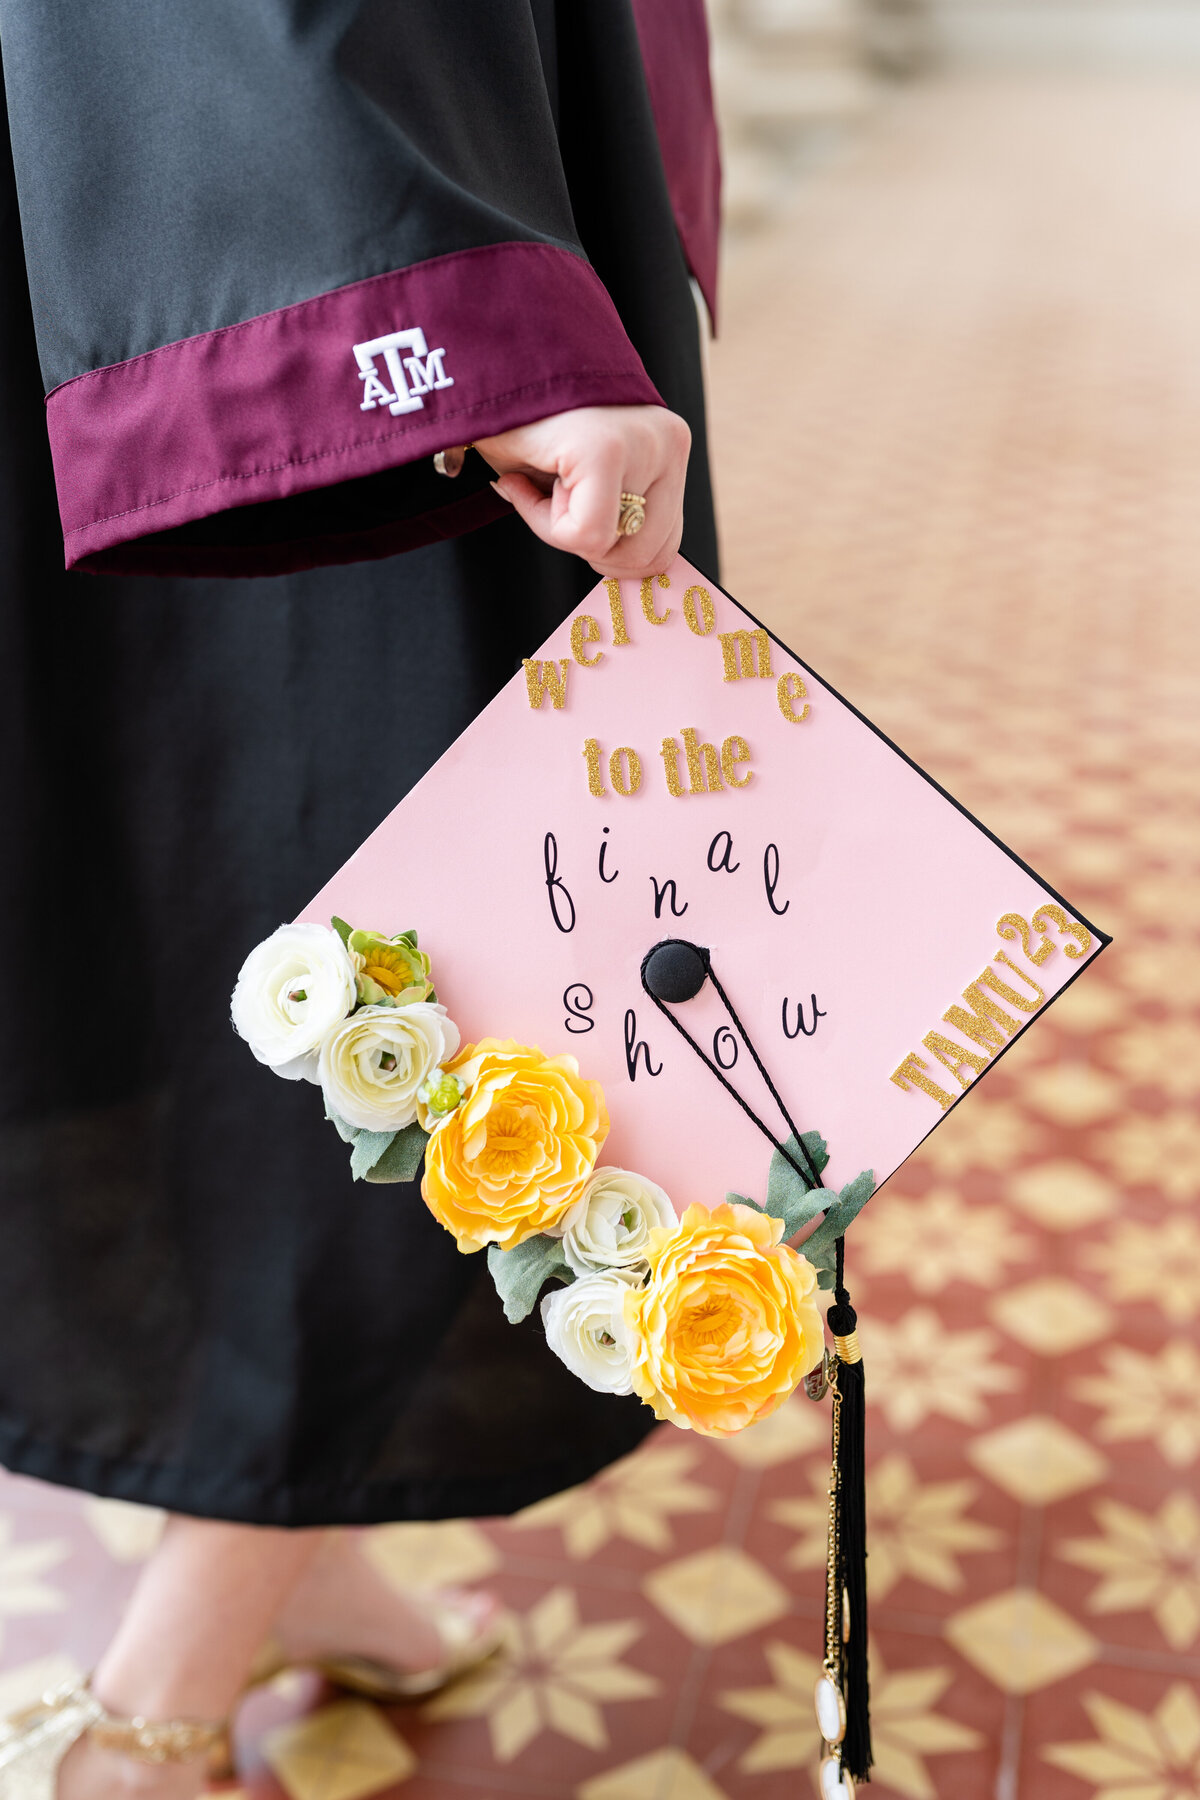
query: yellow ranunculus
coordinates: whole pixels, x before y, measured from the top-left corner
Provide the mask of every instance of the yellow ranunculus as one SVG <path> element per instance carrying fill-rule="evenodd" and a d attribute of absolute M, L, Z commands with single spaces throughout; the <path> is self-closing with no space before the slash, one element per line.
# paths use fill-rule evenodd
<path fill-rule="evenodd" d="M 823 1323 L 816 1299 L 816 1273 L 803 1256 L 781 1243 L 783 1223 L 744 1205 L 724 1203 L 710 1210 L 695 1204 L 688 1207 L 677 1227 L 652 1230 L 648 1244 L 649 1281 L 628 1295 L 625 1316 L 637 1340 L 632 1367 L 633 1390 L 652 1406 L 657 1417 L 711 1436 L 729 1436 L 776 1410 L 823 1355 Z"/>
<path fill-rule="evenodd" d="M 610 1127 L 601 1084 L 580 1077 L 577 1061 L 567 1054 L 547 1059 L 539 1050 L 508 1040 L 487 1039 L 466 1048 L 444 1068 L 468 1084 L 467 1097 L 430 1136 L 422 1193 L 435 1218 L 454 1234 L 461 1252 L 476 1251 L 493 1242 L 507 1250 L 558 1223 L 580 1195 Z"/>
<path fill-rule="evenodd" d="M 356 930 L 349 934 L 348 947 L 355 961 L 359 1002 L 363 1004 L 404 1005 L 427 1000 L 434 990 L 429 975 L 431 962 L 428 956 L 417 948 L 415 932 L 399 934 L 389 939 L 372 931 Z"/>

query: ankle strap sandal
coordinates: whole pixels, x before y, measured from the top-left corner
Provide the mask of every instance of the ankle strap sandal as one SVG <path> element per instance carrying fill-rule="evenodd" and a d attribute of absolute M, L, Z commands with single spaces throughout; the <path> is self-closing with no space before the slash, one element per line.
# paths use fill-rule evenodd
<path fill-rule="evenodd" d="M 39 1701 L 0 1722 L 0 1800 L 55 1800 L 58 1769 L 66 1754 L 85 1734 L 104 1749 L 150 1764 L 185 1763 L 222 1754 L 229 1739 L 227 1722 L 183 1719 L 161 1721 L 113 1715 L 106 1710 L 86 1684 L 66 1684 L 45 1694 Z"/>

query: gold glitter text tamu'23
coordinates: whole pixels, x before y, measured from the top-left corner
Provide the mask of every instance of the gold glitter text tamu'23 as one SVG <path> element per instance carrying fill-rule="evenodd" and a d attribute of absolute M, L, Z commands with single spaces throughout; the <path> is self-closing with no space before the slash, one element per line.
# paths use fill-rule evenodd
<path fill-rule="evenodd" d="M 974 1050 L 938 1029 L 929 1030 L 922 1039 L 922 1047 L 951 1073 L 961 1090 L 966 1088 L 1026 1022 L 1020 1015 L 1033 1015 L 1046 1001 L 1046 991 L 1003 950 L 993 958 L 1019 979 L 1020 989 L 989 964 L 961 993 L 966 1006 L 950 1005 L 939 1022 L 952 1027 L 975 1046 Z M 1079 961 L 1090 952 L 1093 938 L 1085 926 L 1069 917 L 1058 904 L 1046 902 L 1035 911 L 1031 922 L 1018 913 L 1005 913 L 996 925 L 998 936 L 1014 944 L 1019 938 L 1028 961 L 1038 967 L 1057 951 L 1059 939 L 1065 939 L 1064 953 L 1068 960 Z M 943 1112 L 959 1097 L 932 1079 L 929 1062 L 916 1051 L 910 1051 L 889 1079 L 906 1091 L 919 1090 L 937 1102 Z"/>

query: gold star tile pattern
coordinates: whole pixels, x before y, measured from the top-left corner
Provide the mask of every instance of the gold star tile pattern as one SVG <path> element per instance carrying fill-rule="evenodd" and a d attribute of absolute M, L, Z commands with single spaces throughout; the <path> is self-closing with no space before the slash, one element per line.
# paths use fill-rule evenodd
<path fill-rule="evenodd" d="M 1026 1694 L 1073 1674 L 1093 1661 L 1100 1650 L 1093 1636 L 1065 1611 L 1033 1588 L 1015 1587 L 964 1608 L 946 1621 L 944 1634 L 964 1658 L 1006 1693 Z"/>
<path fill-rule="evenodd" d="M 1073 1063 L 1040 1070 L 1029 1084 L 1028 1100 L 1042 1114 L 1059 1125 L 1074 1127 L 1093 1124 L 1100 1120 L 1111 1118 L 1118 1108 L 1121 1089 L 1121 1081 L 1111 1075 L 1082 1063 Z"/>
<path fill-rule="evenodd" d="M 765 1419 L 727 1439 L 718 1440 L 718 1446 L 724 1455 L 746 1468 L 761 1470 L 771 1468 L 805 1455 L 820 1446 L 828 1446 L 830 1439 L 830 1420 L 827 1408 L 809 1401 L 801 1392 Z"/>
<path fill-rule="evenodd" d="M 376 1527 L 363 1534 L 364 1551 L 381 1575 L 395 1588 L 467 1584 L 483 1580 L 499 1567 L 500 1557 L 493 1544 L 475 1524 L 465 1519 L 432 1523 L 408 1522 Z"/>
<path fill-rule="evenodd" d="M 1173 1214 L 1158 1222 L 1143 1218 L 1117 1220 L 1105 1240 L 1081 1247 L 1082 1264 L 1104 1277 L 1109 1298 L 1116 1303 L 1145 1303 L 1155 1306 L 1172 1325 L 1183 1325 L 1200 1316 L 1200 1225 L 1188 1212 Z"/>
<path fill-rule="evenodd" d="M 933 1710 L 952 1683 L 951 1671 L 942 1666 L 888 1672 L 877 1646 L 871 1647 L 872 1736 L 875 1759 L 873 1782 L 910 1800 L 936 1800 L 937 1793 L 924 1758 L 982 1746 L 980 1732 Z M 751 1775 L 787 1769 L 812 1768 L 821 1750 L 821 1741 L 813 1713 L 813 1687 L 821 1668 L 817 1658 L 778 1639 L 767 1644 L 763 1651 L 773 1680 L 771 1685 L 725 1691 L 720 1697 L 721 1706 L 760 1728 L 760 1734 L 739 1760 L 738 1768 Z"/>
<path fill-rule="evenodd" d="M 1051 1230 L 1064 1232 L 1076 1230 L 1111 1215 L 1118 1206 L 1118 1195 L 1115 1186 L 1084 1163 L 1068 1158 L 1056 1158 L 1035 1164 L 1010 1177 L 1007 1184 L 1007 1196 L 1035 1223 Z"/>
<path fill-rule="evenodd" d="M 331 1703 L 314 1713 L 265 1733 L 262 1743 L 263 1754 L 291 1800 L 359 1800 L 408 1780 L 418 1766 L 413 1752 L 377 1709 L 362 1700 L 346 1699 Z"/>
<path fill-rule="evenodd" d="M 859 1328 L 869 1375 L 872 1405 L 880 1407 L 892 1431 L 909 1431 L 936 1413 L 974 1427 L 986 1422 L 988 1415 L 987 1396 L 1014 1391 L 1021 1383 L 1017 1372 L 996 1357 L 1001 1341 L 989 1329 L 946 1331 L 933 1308 L 919 1305 L 892 1323 L 873 1315 L 861 1320 Z"/>
<path fill-rule="evenodd" d="M 738 1547 L 719 1545 L 656 1568 L 645 1578 L 644 1589 L 651 1601 L 686 1636 L 697 1644 L 718 1645 L 742 1636 L 782 1617 L 790 1607 L 788 1592 L 763 1565 Z"/>
<path fill-rule="evenodd" d="M 634 1618 L 583 1624 L 575 1592 L 559 1585 L 546 1592 L 524 1615 L 512 1615 L 507 1651 L 433 1699 L 422 1711 L 431 1720 L 486 1717 L 494 1759 L 503 1765 L 514 1761 L 542 1732 L 551 1732 L 594 1751 L 607 1748 L 611 1739 L 604 1715 L 605 1705 L 652 1697 L 660 1688 L 656 1678 L 619 1660 L 642 1634 L 644 1626 Z"/>
<path fill-rule="evenodd" d="M 1132 1084 L 1152 1084 L 1178 1100 L 1200 1094 L 1200 1032 L 1192 1020 L 1177 1018 L 1154 1021 L 1135 1021 L 1104 1046 L 1105 1060 Z"/>
<path fill-rule="evenodd" d="M 995 1296 L 989 1307 L 989 1316 L 1011 1336 L 1041 1356 L 1061 1356 L 1094 1342 L 1110 1333 L 1113 1321 L 1110 1310 L 1084 1288 L 1062 1276 L 1042 1276 Z"/>
<path fill-rule="evenodd" d="M 1150 1611 L 1168 1644 L 1176 1651 L 1190 1650 L 1200 1637 L 1200 1507 L 1190 1490 L 1178 1490 L 1168 1495 L 1156 1512 L 1144 1512 L 1106 1497 L 1094 1502 L 1094 1516 L 1100 1535 L 1067 1540 L 1058 1552 L 1067 1560 L 1102 1576 L 1086 1602 L 1093 1614 Z"/>
<path fill-rule="evenodd" d="M 954 1188 L 937 1186 L 919 1198 L 889 1194 L 889 1204 L 874 1214 L 866 1212 L 856 1250 L 856 1262 L 870 1274 L 901 1274 L 916 1294 L 936 1295 L 951 1281 L 959 1280 L 990 1289 L 1005 1281 L 1009 1266 L 1028 1260 L 1034 1251 L 1033 1239 L 1016 1228 L 1011 1216 L 1002 1206 L 969 1205 Z"/>
<path fill-rule="evenodd" d="M 684 1750 L 668 1747 L 638 1758 L 586 1780 L 576 1788 L 576 1800 L 726 1800 L 725 1791 L 716 1785 Z"/>
<path fill-rule="evenodd" d="M 1130 1184 L 1146 1184 L 1158 1188 L 1169 1200 L 1179 1203 L 1191 1202 L 1200 1190 L 1200 1123 L 1193 1111 L 1177 1108 L 1160 1115 L 1131 1114 L 1097 1136 L 1096 1146 L 1118 1176 Z"/>
<path fill-rule="evenodd" d="M 1036 1123 L 1022 1109 L 1010 1102 L 993 1098 L 985 1088 L 973 1097 L 971 1106 L 958 1107 L 915 1153 L 923 1164 L 948 1177 L 957 1177 L 974 1168 L 1009 1167 L 1020 1157 L 1038 1149 L 1043 1135 Z"/>
<path fill-rule="evenodd" d="M 1098 1484 L 1108 1472 L 1107 1461 L 1094 1446 L 1050 1415 L 1030 1415 L 971 1440 L 965 1450 L 971 1463 L 1011 1496 L 1026 1505 L 1048 1505 Z"/>
<path fill-rule="evenodd" d="M 1132 943 L 1114 957 L 1113 975 L 1134 995 L 1156 999 L 1166 996 L 1175 1006 L 1193 1006 L 1200 1003 L 1200 959 L 1194 934 L 1180 933 L 1169 938 Z"/>
<path fill-rule="evenodd" d="M 119 1563 L 138 1563 L 146 1560 L 158 1546 L 166 1521 L 166 1514 L 161 1509 L 132 1504 L 126 1501 L 88 1496 L 83 1503 L 83 1516 L 110 1556 Z"/>
<path fill-rule="evenodd" d="M 655 1552 L 669 1551 L 673 1543 L 672 1516 L 710 1512 L 717 1503 L 714 1491 L 689 1477 L 701 1458 L 691 1444 L 660 1439 L 623 1460 L 590 1484 L 550 1497 L 524 1510 L 509 1522 L 509 1529 L 518 1532 L 551 1528 L 560 1531 L 568 1556 L 586 1561 L 613 1539 L 623 1539 Z"/>
<path fill-rule="evenodd" d="M 1117 1345 L 1102 1353 L 1103 1373 L 1078 1379 L 1073 1385 L 1072 1394 L 1101 1410 L 1094 1432 L 1102 1442 L 1152 1441 L 1161 1456 L 1173 1469 L 1191 1465 L 1200 1455 L 1200 1355 L 1195 1344 L 1181 1337 L 1169 1341 L 1157 1355 Z"/>
<path fill-rule="evenodd" d="M 69 1546 L 61 1540 L 16 1541 L 13 1517 L 0 1515 L 0 1632 L 6 1618 L 62 1611 L 67 1604 L 65 1594 L 42 1579 L 46 1572 L 63 1561 L 69 1552 Z"/>
<path fill-rule="evenodd" d="M 1128 1001 L 1105 977 L 1113 951 L 1106 952 L 1104 962 L 1093 971 L 1093 979 L 1077 983 L 1068 989 L 1055 1004 L 1054 1020 L 1059 1030 L 1093 1039 L 1097 1035 L 1120 1025 L 1128 1013 Z"/>
<path fill-rule="evenodd" d="M 978 1490 L 972 1480 L 921 1483 L 908 1457 L 895 1453 L 882 1458 L 869 1470 L 867 1492 L 871 1598 L 883 1600 L 904 1576 L 944 1592 L 960 1592 L 966 1580 L 957 1558 L 963 1555 L 996 1548 L 1005 1540 L 999 1529 L 966 1516 Z M 811 1470 L 812 1495 L 778 1500 L 768 1506 L 768 1517 L 802 1533 L 785 1558 L 786 1566 L 797 1569 L 825 1567 L 828 1519 L 827 1472 L 823 1469 Z"/>
<path fill-rule="evenodd" d="M 1092 1800 L 1200 1800 L 1200 1702 L 1190 1684 L 1173 1682 L 1152 1712 L 1144 1713 L 1101 1692 L 1089 1693 L 1082 1702 L 1095 1734 L 1093 1739 L 1053 1744 L 1042 1751 L 1046 1761 L 1092 1786 Z"/>

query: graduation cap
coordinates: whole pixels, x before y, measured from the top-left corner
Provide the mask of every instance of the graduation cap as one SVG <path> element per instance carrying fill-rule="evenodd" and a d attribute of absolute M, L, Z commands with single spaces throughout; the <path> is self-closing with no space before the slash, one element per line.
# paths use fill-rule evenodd
<path fill-rule="evenodd" d="M 321 1080 L 327 1111 L 352 1148 L 353 1172 L 373 1181 L 423 1176 L 424 1199 L 467 1251 L 484 1248 L 510 1318 L 525 1316 L 540 1294 L 549 1344 L 590 1385 L 640 1393 L 664 1419 L 723 1433 L 763 1417 L 803 1380 L 814 1398 L 832 1392 L 834 1441 L 825 1669 L 816 1699 L 828 1750 L 821 1777 L 826 1800 L 839 1800 L 868 1769 L 862 1366 L 844 1274 L 844 1231 L 863 1204 L 1109 940 L 712 580 L 679 559 L 655 579 L 600 582 L 299 916 L 247 960 L 233 1014 L 258 1055 L 283 1073 Z M 833 1288 L 826 1351 L 816 1287 Z"/>

